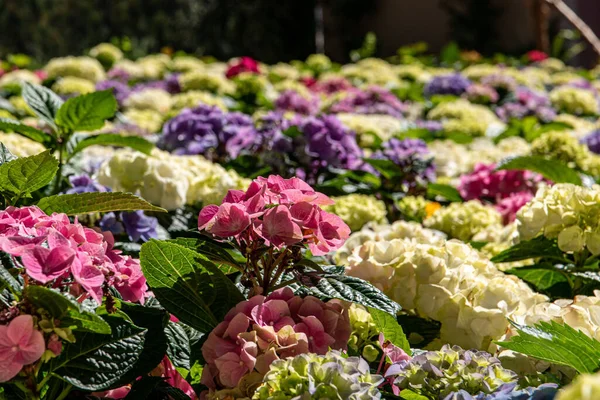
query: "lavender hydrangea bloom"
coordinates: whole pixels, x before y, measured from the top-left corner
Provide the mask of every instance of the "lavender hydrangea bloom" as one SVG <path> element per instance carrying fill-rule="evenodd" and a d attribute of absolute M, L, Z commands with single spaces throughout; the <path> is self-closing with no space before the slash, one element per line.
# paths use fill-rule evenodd
<path fill-rule="evenodd" d="M 346 96 L 336 103 L 331 106 L 330 112 L 335 113 L 381 114 L 384 114 L 400 118 L 408 111 L 408 106 L 404 104 L 391 92 L 381 87 L 370 87 L 364 90 L 356 89 L 348 90 Z"/>
<path fill-rule="evenodd" d="M 524 87 L 519 87 L 515 92 L 513 100 L 506 103 L 496 109 L 496 113 L 503 121 L 507 122 L 512 118 L 520 119 L 526 116 L 534 115 L 544 122 L 549 122 L 556 117 L 556 112 L 551 106 L 550 101 L 547 96 L 543 94 Z"/>
<path fill-rule="evenodd" d="M 142 91 L 146 89 L 160 89 L 165 91 L 171 94 L 176 94 L 181 92 L 181 89 L 177 75 L 169 75 L 166 79 L 162 80 L 153 81 L 138 83 L 132 87 L 132 92 Z"/>
<path fill-rule="evenodd" d="M 404 179 L 402 183 L 410 193 L 410 190 L 425 185 L 436 180 L 436 171 L 432 156 L 427 147 L 426 143 L 420 139 L 401 139 L 393 138 L 382 144 L 382 150 L 379 150 L 371 156 L 375 159 L 386 159 L 391 161 L 395 164 L 400 167 L 404 174 Z"/>
<path fill-rule="evenodd" d="M 102 231 L 109 231 L 115 235 L 119 235 L 124 233 L 125 231 L 124 227 L 121 221 L 117 217 L 117 216 L 113 211 L 108 213 L 104 214 L 99 224 Z"/>
<path fill-rule="evenodd" d="M 581 139 L 580 142 L 588 146 L 589 150 L 596 154 L 600 154 L 600 129 L 593 131 Z"/>
<path fill-rule="evenodd" d="M 543 384 L 537 387 L 530 387 L 523 389 L 517 389 L 517 382 L 503 384 L 499 389 L 490 394 L 480 393 L 473 396 L 464 390 L 460 390 L 445 397 L 444 400 L 553 400 L 558 392 L 558 385 L 551 383 Z"/>
<path fill-rule="evenodd" d="M 146 216 L 142 210 L 131 212 L 121 212 L 121 219 L 131 242 L 138 242 L 140 239 L 145 242 L 153 238 L 157 238 L 157 230 L 158 222 L 157 218 Z"/>
<path fill-rule="evenodd" d="M 448 75 L 443 75 L 435 77 L 425 85 L 424 92 L 425 96 L 442 95 L 450 95 L 459 96 L 465 92 L 472 84 L 470 80 L 459 74 L 450 74 Z"/>
<path fill-rule="evenodd" d="M 436 132 L 442 130 L 443 128 L 443 123 L 439 121 L 427 120 L 417 120 L 415 123 L 416 127 L 426 129 L 432 132 Z"/>
<path fill-rule="evenodd" d="M 114 95 L 118 103 L 121 105 L 128 96 L 130 95 L 131 91 L 130 87 L 128 85 L 117 80 L 104 80 L 106 81 L 101 81 L 96 84 L 96 90 L 98 91 L 112 89 Z"/>
<path fill-rule="evenodd" d="M 228 156 L 234 158 L 245 148 L 250 148 L 257 135 L 253 128 L 252 119 L 248 116 L 238 112 L 225 113 L 217 107 L 202 105 L 193 109 L 186 109 L 164 125 L 162 135 L 159 142 L 159 146 L 176 154 L 184 154 L 188 155 L 201 154 L 212 160 L 221 160 Z"/>
<path fill-rule="evenodd" d="M 76 194 L 94 192 L 105 192 L 110 191 L 105 186 L 101 185 L 89 176 L 85 174 L 80 175 L 73 175 L 69 177 L 69 181 L 72 187 L 66 191 L 66 194 Z"/>
<path fill-rule="evenodd" d="M 290 111 L 305 115 L 313 115 L 317 113 L 319 109 L 319 105 L 318 98 L 314 97 L 312 99 L 308 99 L 301 95 L 297 92 L 292 90 L 287 90 L 280 94 L 280 95 L 275 102 L 275 107 L 277 111 Z"/>

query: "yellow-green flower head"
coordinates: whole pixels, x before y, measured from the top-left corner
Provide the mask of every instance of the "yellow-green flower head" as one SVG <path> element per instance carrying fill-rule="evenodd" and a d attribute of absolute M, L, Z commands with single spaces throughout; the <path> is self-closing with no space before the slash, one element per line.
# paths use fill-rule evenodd
<path fill-rule="evenodd" d="M 331 351 L 324 355 L 318 355 L 310 353 L 302 354 L 292 358 L 274 361 L 265 376 L 262 384 L 251 399 L 258 400 L 311 399 L 335 399 L 363 400 L 381 399 L 381 394 L 377 388 L 384 380 L 381 375 L 371 375 L 369 365 L 364 359 L 357 357 L 348 357 L 337 351 Z"/>
<path fill-rule="evenodd" d="M 227 79 L 224 75 L 203 70 L 195 70 L 184 73 L 178 78 L 183 91 L 198 90 L 221 94 L 232 93 L 235 87 L 232 82 Z"/>
<path fill-rule="evenodd" d="M 501 130 L 504 125 L 490 109 L 481 105 L 471 103 L 464 99 L 458 99 L 453 101 L 443 102 L 434 107 L 428 114 L 428 119 L 438 120 L 442 120 L 446 130 L 454 130 L 467 133 L 476 136 L 484 136 L 490 130 Z"/>
<path fill-rule="evenodd" d="M 90 93 L 95 91 L 95 84 L 91 81 L 85 79 L 72 76 L 67 76 L 56 81 L 52 86 L 52 90 L 57 93 L 63 95 L 74 94 L 78 94 L 78 95 Z"/>
<path fill-rule="evenodd" d="M 547 71 L 541 68 L 535 67 L 527 67 L 527 68 L 520 70 L 525 77 L 530 78 L 535 82 L 543 85 L 550 84 L 552 79 L 552 75 Z M 531 86 L 527 83 L 525 83 L 524 86 Z M 519 82 L 520 84 L 524 83 Z"/>
<path fill-rule="evenodd" d="M 135 92 L 128 96 L 124 102 L 124 106 L 128 109 L 151 110 L 162 113 L 166 112 L 171 108 L 172 100 L 171 96 L 167 91 L 156 88 L 149 88 L 136 92 Z"/>
<path fill-rule="evenodd" d="M 485 205 L 478 201 L 473 200 L 463 203 L 453 203 L 446 207 L 438 209 L 431 217 L 424 220 L 424 226 L 431 229 L 435 229 L 445 233 L 451 238 L 455 238 L 467 242 L 471 240 L 475 235 L 493 225 L 502 226 L 502 218 L 500 214 L 494 207 Z"/>
<path fill-rule="evenodd" d="M 544 69 L 550 72 L 558 72 L 565 69 L 567 67 L 566 66 L 563 61 L 560 60 L 556 58 L 548 58 L 538 63 L 539 67 Z"/>
<path fill-rule="evenodd" d="M 580 88 L 566 86 L 562 86 L 554 89 L 550 92 L 549 97 L 554 107 L 561 111 L 577 115 L 598 115 L 598 102 L 592 91 Z"/>
<path fill-rule="evenodd" d="M 379 330 L 372 317 L 366 308 L 353 302 L 348 311 L 352 331 L 348 346 L 356 352 L 362 351 L 367 346 L 378 346 L 378 340 Z M 375 360 L 368 359 L 371 351 L 367 350 L 367 355 L 366 359 L 371 362 Z M 379 355 L 378 350 L 375 354 Z"/>
<path fill-rule="evenodd" d="M 14 88 L 18 90 L 23 82 L 26 82 L 34 84 L 41 84 L 41 79 L 37 75 L 32 72 L 28 70 L 18 70 L 14 71 L 8 72 L 0 77 L 0 88 Z"/>
<path fill-rule="evenodd" d="M 122 59 L 124 56 L 122 52 L 119 48 L 114 45 L 110 43 L 100 43 L 92 48 L 89 53 L 91 57 L 95 58 L 103 64 L 109 66 Z"/>
<path fill-rule="evenodd" d="M 136 60 L 140 65 L 152 64 L 158 67 L 163 72 L 168 69 L 171 64 L 171 57 L 165 54 L 160 53 L 154 54 L 147 55 Z"/>
<path fill-rule="evenodd" d="M 387 215 L 385 203 L 372 196 L 360 194 L 352 194 L 333 198 L 336 204 L 326 207 L 326 210 L 339 216 L 353 231 L 360 230 L 366 223 L 370 222 L 379 223 L 384 221 Z"/>
<path fill-rule="evenodd" d="M 543 75 L 532 73 L 527 70 L 521 70 L 514 68 L 506 68 L 502 70 L 501 75 L 505 75 L 510 77 L 514 79 L 518 84 L 524 86 L 534 89 L 539 89 L 543 90 L 544 88 L 545 81 L 541 80 L 545 77 Z"/>
<path fill-rule="evenodd" d="M 411 221 L 422 222 L 428 216 L 427 211 L 427 207 L 431 202 L 427 200 L 422 196 L 406 196 L 400 200 L 397 204 L 399 210 L 404 218 Z"/>
<path fill-rule="evenodd" d="M 463 75 L 469 79 L 476 81 L 480 81 L 484 77 L 491 75 L 500 74 L 503 72 L 503 69 L 495 65 L 487 64 L 477 64 L 466 67 L 462 72 L 462 76 Z"/>
<path fill-rule="evenodd" d="M 325 71 L 330 69 L 332 65 L 331 59 L 327 56 L 323 54 L 312 54 L 307 57 L 305 64 L 312 70 L 320 72 Z"/>
<path fill-rule="evenodd" d="M 600 176 L 600 157 L 591 152 L 586 145 L 579 143 L 576 137 L 572 136 L 569 131 L 556 131 L 552 132 L 548 132 L 533 141 L 531 147 L 531 154 L 544 157 L 550 159 L 555 159 L 564 163 L 573 168 L 576 167 L 593 176 Z"/>
<path fill-rule="evenodd" d="M 234 77 L 233 81 L 235 85 L 235 91 L 236 95 L 241 97 L 248 95 L 254 95 L 265 92 L 270 84 L 267 79 L 263 76 L 254 74 L 250 72 L 242 72 Z"/>
<path fill-rule="evenodd" d="M 99 61 L 90 57 L 70 57 L 54 58 L 44 68 L 47 73 L 49 78 L 74 77 L 88 80 L 95 83 L 101 80 L 105 79 L 105 73 L 103 68 Z"/>
<path fill-rule="evenodd" d="M 170 70 L 177 72 L 187 72 L 196 70 L 203 69 L 205 64 L 199 59 L 195 57 L 191 56 L 180 56 L 173 59 L 170 64 Z"/>
<path fill-rule="evenodd" d="M 0 118 L 13 119 L 17 119 L 15 116 L 6 110 L 0 109 Z"/>
<path fill-rule="evenodd" d="M 573 134 L 578 138 L 580 138 L 588 134 L 596 128 L 596 125 L 592 122 L 580 117 L 575 116 L 571 114 L 567 114 L 563 113 L 556 116 L 553 122 L 558 122 L 566 124 L 570 126 L 573 130 Z"/>
<path fill-rule="evenodd" d="M 575 378 L 575 380 L 561 390 L 556 397 L 555 400 L 593 400 L 600 399 L 600 373 L 593 374 L 583 374 Z"/>
<path fill-rule="evenodd" d="M 288 90 L 291 90 L 296 92 L 302 96 L 307 99 L 312 99 L 313 95 L 311 91 L 303 84 L 297 81 L 293 80 L 289 80 L 285 79 L 287 80 L 282 80 L 272 85 L 277 92 L 281 93 Z"/>
<path fill-rule="evenodd" d="M 41 144 L 18 134 L 12 133 L 6 133 L 0 132 L 0 143 L 4 144 L 8 149 L 13 154 L 18 157 L 26 157 L 38 154 L 45 151 L 45 147 Z"/>
<path fill-rule="evenodd" d="M 132 123 L 149 132 L 153 133 L 157 133 L 161 130 L 164 120 L 164 114 L 151 109 L 137 109 L 133 108 L 127 110 L 123 113 L 125 118 Z"/>
<path fill-rule="evenodd" d="M 393 71 L 399 79 L 405 80 L 413 82 L 425 82 L 431 79 L 431 75 L 425 68 L 425 67 L 419 64 L 407 64 L 394 66 L 392 68 Z"/>
<path fill-rule="evenodd" d="M 572 71 L 561 71 L 563 72 L 558 72 L 551 75 L 551 84 L 556 86 L 563 85 L 570 83 L 585 80 L 582 76 Z"/>
<path fill-rule="evenodd" d="M 374 115 L 345 113 L 335 114 L 342 123 L 350 129 L 356 132 L 360 147 L 371 147 L 375 144 L 376 138 L 386 141 L 390 139 L 397 133 L 403 129 L 403 124 L 400 119 L 387 115 Z M 373 135 L 377 136 L 374 139 Z"/>
<path fill-rule="evenodd" d="M 272 83 L 276 83 L 285 80 L 298 80 L 301 76 L 300 71 L 295 67 L 289 64 L 285 63 L 278 63 L 268 68 L 268 78 Z"/>
<path fill-rule="evenodd" d="M 579 252 L 586 248 L 594 255 L 600 254 L 600 190 L 596 187 L 588 188 L 570 184 L 557 184 L 550 187 L 542 187 L 531 201 L 521 208 L 517 214 L 518 227 L 520 240 L 529 240 L 541 234 L 550 239 L 557 239 L 559 248 L 565 252 L 574 253 Z"/>
<path fill-rule="evenodd" d="M 204 91 L 192 90 L 179 94 L 173 95 L 171 99 L 172 101 L 171 106 L 173 111 L 177 113 L 183 109 L 196 107 L 200 104 L 205 104 L 218 107 L 224 111 L 227 111 L 227 107 L 222 98 L 218 97 L 211 93 Z"/>

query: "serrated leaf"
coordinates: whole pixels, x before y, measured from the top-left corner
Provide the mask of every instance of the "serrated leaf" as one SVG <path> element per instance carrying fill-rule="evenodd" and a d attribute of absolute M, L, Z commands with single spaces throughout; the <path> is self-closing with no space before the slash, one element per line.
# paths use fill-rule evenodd
<path fill-rule="evenodd" d="M 13 155 L 10 151 L 4 144 L 0 142 L 0 165 L 1 165 L 10 161 L 12 161 L 18 158 L 17 156 Z"/>
<path fill-rule="evenodd" d="M 408 354 L 412 354 L 411 348 L 407 338 L 403 331 L 402 327 L 398 323 L 396 319 L 388 313 L 368 306 L 368 310 L 372 317 L 374 322 L 381 333 L 383 333 L 385 340 L 402 349 Z"/>
<path fill-rule="evenodd" d="M 514 268 L 504 272 L 513 275 L 514 275 L 533 286 L 537 291 L 545 293 L 555 298 L 562 297 L 562 298 L 571 297 L 571 287 L 569 281 L 569 279 L 565 273 L 551 266 L 547 267 L 539 266 L 526 266 L 524 267 Z"/>
<path fill-rule="evenodd" d="M 11 257 L 8 253 L 0 252 L 0 282 L 3 283 L 4 287 L 9 287 L 14 292 L 19 294 L 22 290 L 22 286 L 11 274 L 8 270 L 15 267 L 14 263 Z"/>
<path fill-rule="evenodd" d="M 203 333 L 210 332 L 222 319 L 232 306 L 245 299 L 237 288 L 216 266 L 205 257 L 189 249 L 174 243 L 151 240 L 143 245 L 140 254 L 141 265 L 148 284 L 162 306 L 183 322 Z"/>
<path fill-rule="evenodd" d="M 428 400 L 429 398 L 427 397 L 410 390 L 411 389 L 405 389 L 400 392 L 400 399 L 405 400 Z"/>
<path fill-rule="evenodd" d="M 70 328 L 74 330 L 85 332 L 91 332 L 101 334 L 111 334 L 110 326 L 101 318 L 94 313 L 84 310 L 80 304 L 73 300 L 67 298 L 58 292 L 42 286 L 28 285 L 24 292 L 24 297 L 37 308 L 41 308 L 45 310 L 55 319 L 60 320 L 60 328 Z"/>
<path fill-rule="evenodd" d="M 30 139 L 36 142 L 42 143 L 46 143 L 51 137 L 46 133 L 37 129 L 22 123 L 20 121 L 4 118 L 0 118 L 0 130 L 6 132 L 14 132 Z"/>
<path fill-rule="evenodd" d="M 557 242 L 549 239 L 541 235 L 530 240 L 520 242 L 505 250 L 491 258 L 492 262 L 498 263 L 519 261 L 528 259 L 544 257 L 557 259 L 561 260 L 564 259 L 564 254 L 558 247 Z"/>
<path fill-rule="evenodd" d="M 58 160 L 50 154 L 50 149 L 33 156 L 19 158 L 0 165 L 0 191 L 13 193 L 20 196 L 27 193 L 31 193 L 43 187 L 50 182 L 55 175 L 58 169 Z"/>
<path fill-rule="evenodd" d="M 191 355 L 190 340 L 184 327 L 179 323 L 170 321 L 165 329 L 165 333 L 167 338 L 167 353 L 169 358 L 175 367 L 179 368 L 183 368 L 187 370 L 191 370 Z"/>
<path fill-rule="evenodd" d="M 111 335 L 106 335 L 91 333 L 76 334 L 76 342 L 67 344 L 59 356 L 51 361 L 50 372 L 57 377 L 71 384 L 76 388 L 88 391 L 99 391 L 108 389 L 125 374 L 132 369 L 139 359 L 144 347 L 145 336 L 146 330 L 138 327 L 123 318 L 112 316 L 104 316 L 103 319 L 111 326 Z"/>
<path fill-rule="evenodd" d="M 105 90 L 103 91 L 98 91 L 68 99 L 59 109 L 55 119 L 58 126 L 71 131 L 90 131 L 102 128 L 104 126 L 105 120 L 113 117 L 117 109 L 117 103 L 111 90 Z"/>
<path fill-rule="evenodd" d="M 401 176 L 403 173 L 402 169 L 396 164 L 393 161 L 385 159 L 371 159 L 365 158 L 364 161 L 368 164 L 372 166 L 379 172 L 380 172 L 383 177 L 387 179 L 392 179 L 396 177 Z"/>
<path fill-rule="evenodd" d="M 388 298 L 385 294 L 368 282 L 356 277 L 333 274 L 315 275 L 317 274 L 306 274 L 306 281 L 312 281 L 310 286 L 302 286 L 297 290 L 298 294 L 312 295 L 323 300 L 334 299 L 339 299 L 344 300 L 380 310 L 394 316 L 401 310 L 400 306 Z"/>
<path fill-rule="evenodd" d="M 436 196 L 440 196 L 451 202 L 462 202 L 463 200 L 458 190 L 452 186 L 444 184 L 430 183 L 427 187 L 427 195 L 431 198 L 435 198 Z"/>
<path fill-rule="evenodd" d="M 123 211 L 132 211 L 139 210 L 159 212 L 167 212 L 162 208 L 158 207 L 151 204 L 139 197 L 130 193 L 114 192 L 96 192 L 92 193 L 85 193 L 56 195 L 43 198 L 38 202 L 37 206 L 48 214 L 55 212 L 70 215 L 74 215 L 100 212 Z"/>
<path fill-rule="evenodd" d="M 227 275 L 239 271 L 239 264 L 228 251 L 216 243 L 207 239 L 199 238 L 186 238 L 182 237 L 180 238 L 172 239 L 168 241 L 190 249 L 201 254 L 219 266 L 219 268 Z"/>
<path fill-rule="evenodd" d="M 520 335 L 511 337 L 510 341 L 496 343 L 503 347 L 535 358 L 553 363 L 570 366 L 581 373 L 593 373 L 600 367 L 600 342 L 569 326 L 559 324 L 554 321 L 549 322 L 541 322 L 533 327 L 521 325 L 513 323 Z"/>
<path fill-rule="evenodd" d="M 39 85 L 36 85 L 25 82 L 23 84 L 22 96 L 28 105 L 36 114 L 39 117 L 52 126 L 55 127 L 56 125 L 54 121 L 59 109 L 60 109 L 64 102 L 61 98 L 49 89 Z"/>
<path fill-rule="evenodd" d="M 537 156 L 523 156 L 521 157 L 508 158 L 498 163 L 496 170 L 526 170 L 539 173 L 539 174 L 555 183 L 570 183 L 578 185 L 583 184 L 579 173 L 566 165 L 556 160 L 550 160 Z"/>
<path fill-rule="evenodd" d="M 124 136 L 117 134 L 100 134 L 96 135 L 91 135 L 84 138 L 77 142 L 77 143 L 70 152 L 71 157 L 89 146 L 98 145 L 121 147 L 128 147 L 143 153 L 149 155 L 154 147 L 154 144 L 140 137 L 132 136 Z"/>

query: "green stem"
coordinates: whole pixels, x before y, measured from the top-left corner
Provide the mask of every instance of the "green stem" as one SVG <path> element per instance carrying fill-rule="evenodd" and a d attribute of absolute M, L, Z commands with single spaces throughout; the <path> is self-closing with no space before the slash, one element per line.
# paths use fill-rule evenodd
<path fill-rule="evenodd" d="M 60 185 L 62 181 L 62 172 L 64 160 L 64 144 L 59 140 L 57 144 L 57 149 L 59 156 L 59 164 L 57 172 L 55 178 L 55 182 L 52 195 L 53 194 L 58 194 L 60 191 Z"/>
<path fill-rule="evenodd" d="M 270 287 L 270 291 L 274 291 L 280 288 L 281 288 L 285 287 L 292 283 L 296 282 L 296 279 L 291 279 L 280 283 L 279 284 L 274 286 L 271 289 Z"/>
<path fill-rule="evenodd" d="M 37 386 L 36 388 L 37 392 L 40 392 L 42 389 L 48 382 L 51 379 L 52 375 L 53 374 L 48 373 L 43 379 Z"/>
<path fill-rule="evenodd" d="M 67 385 L 56 399 L 57 400 L 64 400 L 66 397 L 70 392 L 73 386 L 70 384 L 68 385 Z"/>

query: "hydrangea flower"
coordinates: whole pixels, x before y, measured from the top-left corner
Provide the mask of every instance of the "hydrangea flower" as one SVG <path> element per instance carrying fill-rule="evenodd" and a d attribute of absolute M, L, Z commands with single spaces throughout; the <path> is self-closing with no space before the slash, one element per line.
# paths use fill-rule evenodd
<path fill-rule="evenodd" d="M 488 353 L 481 351 L 464 350 L 458 346 L 451 347 L 446 344 L 440 351 L 429 351 L 415 356 L 410 360 L 401 361 L 389 367 L 385 373 L 386 377 L 395 377 L 394 384 L 402 390 L 407 389 L 433 399 L 445 399 L 454 392 L 462 390 L 470 394 L 490 394 L 501 388 L 504 384 L 516 381 L 517 375 L 512 371 L 503 368 L 499 360 Z"/>
<path fill-rule="evenodd" d="M 588 149 L 592 152 L 596 154 L 600 154 L 600 129 L 598 129 L 591 132 L 580 140 L 581 143 L 587 145 Z"/>
<path fill-rule="evenodd" d="M 290 287 L 275 291 L 266 297 L 258 295 L 238 304 L 226 315 L 224 319 L 209 335 L 202 347 L 202 353 L 206 363 L 202 376 L 202 382 L 212 390 L 228 388 L 245 387 L 241 381 L 261 379 L 263 375 L 269 371 L 269 366 L 276 360 L 307 353 L 325 354 L 330 349 L 345 349 L 350 335 L 350 325 L 346 309 L 336 299 L 325 303 L 311 296 L 304 298 L 294 296 Z"/>
<path fill-rule="evenodd" d="M 20 257 L 24 269 L 28 276 L 40 284 L 52 284 L 56 287 L 62 287 L 76 293 L 82 293 L 82 300 L 88 296 L 94 299 L 98 304 L 102 303 L 103 293 L 110 287 L 117 289 L 126 301 L 143 302 L 148 289 L 139 264 L 139 260 L 120 255 L 120 252 L 112 248 L 114 242 L 111 234 L 101 234 L 76 222 L 72 224 L 66 214 L 55 214 L 48 216 L 35 206 L 19 208 L 10 207 L 0 212 L 0 248 L 5 252 L 15 257 Z"/>
<path fill-rule="evenodd" d="M 533 141 L 531 147 L 531 154 L 549 159 L 555 159 L 566 164 L 570 167 L 575 167 L 593 176 L 600 176 L 600 158 L 590 151 L 585 144 L 581 144 L 569 131 L 552 131 L 544 134 Z"/>
<path fill-rule="evenodd" d="M 594 92 L 585 89 L 568 86 L 562 86 L 552 90 L 549 95 L 553 106 L 561 111 L 576 115 L 597 115 L 599 111 L 599 104 Z"/>
<path fill-rule="evenodd" d="M 441 95 L 450 95 L 459 96 L 469 89 L 471 84 L 472 84 L 470 80 L 459 74 L 450 74 L 446 75 L 440 75 L 435 77 L 425 85 L 423 91 L 426 96 Z"/>
<path fill-rule="evenodd" d="M 443 400 L 554 400 L 558 392 L 557 384 L 549 383 L 541 385 L 537 387 L 530 387 L 522 389 L 519 389 L 516 383 L 517 382 L 505 384 L 491 394 L 481 392 L 481 393 L 473 395 L 463 389 L 448 395 Z"/>
<path fill-rule="evenodd" d="M 502 217 L 498 211 L 491 206 L 484 205 L 478 201 L 472 200 L 464 203 L 453 203 L 434 212 L 432 216 L 426 219 L 423 223 L 425 227 L 442 231 L 452 238 L 459 239 L 466 242 L 470 241 L 476 235 L 492 226 L 501 226 L 502 222 Z"/>
<path fill-rule="evenodd" d="M 506 102 L 495 110 L 497 115 L 506 123 L 512 118 L 521 119 L 527 116 L 537 116 L 542 122 L 551 122 L 556 116 L 556 112 L 552 107 L 549 99 L 545 93 L 538 92 L 524 87 L 518 87 L 514 93 L 514 100 L 511 95 L 510 101 Z"/>
<path fill-rule="evenodd" d="M 35 329 L 34 322 L 32 316 L 24 314 L 16 317 L 10 321 L 8 325 L 0 325 L 0 382 L 5 382 L 13 378 L 19 373 L 23 366 L 31 364 L 40 359 L 45 350 L 45 342 L 42 333 Z"/>
<path fill-rule="evenodd" d="M 600 395 L 600 374 L 597 373 L 593 374 L 583 374 L 575 378 L 572 383 L 566 386 L 563 390 L 558 393 L 555 400 L 592 400 L 598 398 Z"/>
<path fill-rule="evenodd" d="M 239 60 L 229 65 L 227 70 L 225 76 L 230 79 L 237 76 L 242 73 L 248 73 L 259 74 L 260 70 L 257 61 L 249 57 L 241 57 Z"/>
<path fill-rule="evenodd" d="M 347 113 L 370 114 L 386 114 L 394 117 L 401 118 L 407 111 L 407 106 L 400 101 L 396 96 L 384 88 L 377 86 L 371 86 L 364 90 L 356 89 L 351 89 L 345 92 L 339 101 L 333 104 L 328 110 L 332 113 Z"/>
<path fill-rule="evenodd" d="M 304 115 L 315 115 L 319 110 L 318 97 L 308 98 L 293 90 L 286 90 L 279 95 L 275 102 L 275 109 L 278 111 L 290 111 Z"/>
<path fill-rule="evenodd" d="M 499 99 L 499 94 L 495 89 L 490 86 L 485 85 L 481 84 L 473 84 L 468 87 L 463 95 L 463 97 L 470 101 L 474 103 L 483 104 L 496 103 Z"/>
<path fill-rule="evenodd" d="M 302 354 L 295 357 L 276 361 L 272 365 L 264 378 L 263 383 L 257 390 L 253 398 L 257 400 L 296 399 L 313 399 L 345 399 L 354 400 L 381 399 L 381 394 L 377 387 L 384 381 L 380 375 L 371 375 L 367 361 L 357 357 L 345 357 L 337 351 L 330 351 L 326 355 Z"/>
<path fill-rule="evenodd" d="M 339 216 L 353 231 L 360 230 L 366 223 L 370 222 L 379 223 L 385 220 L 387 213 L 386 207 L 384 202 L 372 196 L 360 194 L 352 194 L 333 198 L 335 204 L 324 207 L 325 210 Z"/>

